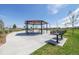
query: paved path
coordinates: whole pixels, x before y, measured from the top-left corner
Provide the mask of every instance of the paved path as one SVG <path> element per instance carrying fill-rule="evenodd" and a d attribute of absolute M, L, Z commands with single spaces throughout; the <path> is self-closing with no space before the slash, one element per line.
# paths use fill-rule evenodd
<path fill-rule="evenodd" d="M 52 35 L 47 34 L 39 35 L 30 36 L 29 34 L 29 36 L 25 35 L 15 35 L 19 33 L 24 33 L 24 31 L 18 31 L 20 32 L 15 32 L 8 34 L 6 38 L 7 42 L 3 45 L 0 47 L 0 55 L 26 55 L 30 54 L 47 43 L 44 42 L 52 38 Z"/>

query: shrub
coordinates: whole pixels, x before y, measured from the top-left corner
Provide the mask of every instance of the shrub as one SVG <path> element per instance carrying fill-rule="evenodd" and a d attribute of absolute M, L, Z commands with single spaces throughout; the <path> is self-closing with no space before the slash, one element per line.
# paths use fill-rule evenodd
<path fill-rule="evenodd" d="M 6 35 L 9 31 L 7 30 L 5 30 Z"/>
<path fill-rule="evenodd" d="M 10 29 L 9 32 L 10 32 L 14 31 Z"/>
<path fill-rule="evenodd" d="M 0 34 L 3 34 L 3 32 L 4 31 L 0 30 Z"/>

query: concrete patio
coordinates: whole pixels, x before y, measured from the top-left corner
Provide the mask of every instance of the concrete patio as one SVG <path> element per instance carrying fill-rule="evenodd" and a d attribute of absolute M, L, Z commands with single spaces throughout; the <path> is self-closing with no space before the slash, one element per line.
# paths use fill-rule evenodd
<path fill-rule="evenodd" d="M 7 35 L 6 40 L 7 42 L 5 44 L 0 47 L 0 55 L 28 55 L 32 53 L 33 52 L 46 44 L 46 42 L 44 41 L 50 40 L 53 36 L 48 34 L 44 34 L 40 35 L 41 34 L 35 35 L 31 36 L 33 35 L 29 36 L 31 35 L 24 35 L 26 34 L 22 35 L 16 35 L 19 33 L 20 34 L 21 33 L 25 33 L 25 31 L 20 31 L 18 32 L 14 32 Z"/>

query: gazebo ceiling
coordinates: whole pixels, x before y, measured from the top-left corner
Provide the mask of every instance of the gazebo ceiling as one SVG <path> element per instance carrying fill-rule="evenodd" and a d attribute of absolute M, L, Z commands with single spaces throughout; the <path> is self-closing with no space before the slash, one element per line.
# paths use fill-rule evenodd
<path fill-rule="evenodd" d="M 45 21 L 41 20 L 29 20 L 25 21 L 25 24 L 27 24 L 27 23 L 31 25 L 34 25 L 32 24 L 36 25 L 40 25 L 41 23 L 44 24 L 49 24 Z"/>

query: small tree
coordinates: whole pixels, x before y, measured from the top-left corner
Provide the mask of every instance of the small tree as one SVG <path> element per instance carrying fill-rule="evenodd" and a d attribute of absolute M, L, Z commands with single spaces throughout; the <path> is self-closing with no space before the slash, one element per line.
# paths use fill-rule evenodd
<path fill-rule="evenodd" d="M 72 26 L 72 34 L 74 34 L 75 24 L 77 20 L 76 17 L 77 19 L 77 15 L 73 14 L 75 13 L 70 12 L 70 16 L 69 17 L 70 23 Z"/>
<path fill-rule="evenodd" d="M 17 27 L 15 23 L 13 26 L 13 29 L 16 29 Z"/>
<path fill-rule="evenodd" d="M 1 19 L 0 21 L 0 30 L 3 30 L 4 28 L 4 23 Z"/>

